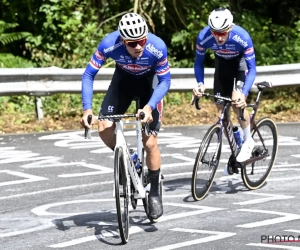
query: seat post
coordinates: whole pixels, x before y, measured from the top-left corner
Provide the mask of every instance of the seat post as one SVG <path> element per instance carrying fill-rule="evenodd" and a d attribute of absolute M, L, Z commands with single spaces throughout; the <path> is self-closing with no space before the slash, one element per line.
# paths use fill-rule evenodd
<path fill-rule="evenodd" d="M 138 97 L 136 97 L 133 99 L 136 103 L 136 114 L 138 111 L 139 108 L 140 110 L 140 98 Z M 138 121 L 138 118 L 137 119 Z"/>
<path fill-rule="evenodd" d="M 136 111 L 137 113 L 138 109 L 140 109 L 140 99 L 137 97 L 135 97 L 134 100 L 136 103 Z"/>

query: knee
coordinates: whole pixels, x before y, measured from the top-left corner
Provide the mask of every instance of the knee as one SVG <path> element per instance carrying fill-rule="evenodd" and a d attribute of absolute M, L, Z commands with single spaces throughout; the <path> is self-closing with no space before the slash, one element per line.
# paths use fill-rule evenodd
<path fill-rule="evenodd" d="M 158 151 L 157 140 L 153 138 L 154 139 L 148 139 L 144 144 L 144 148 L 145 150 L 148 154 L 151 153 L 155 152 L 157 149 Z"/>
<path fill-rule="evenodd" d="M 98 127 L 99 134 L 100 133 L 106 133 L 104 132 L 108 131 L 114 130 L 114 123 L 109 121 L 100 121 Z"/>

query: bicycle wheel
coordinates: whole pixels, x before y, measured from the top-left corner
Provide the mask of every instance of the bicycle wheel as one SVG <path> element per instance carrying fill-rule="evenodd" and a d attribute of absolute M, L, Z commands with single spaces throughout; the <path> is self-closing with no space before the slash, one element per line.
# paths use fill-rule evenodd
<path fill-rule="evenodd" d="M 197 201 L 202 200 L 206 196 L 210 189 L 213 183 L 218 166 L 221 152 L 222 144 L 221 129 L 220 125 L 216 124 L 211 126 L 205 135 L 201 143 L 195 160 L 192 177 L 192 184 L 191 186 L 193 199 Z"/>
<path fill-rule="evenodd" d="M 123 152 L 121 147 L 119 147 L 115 149 L 114 165 L 114 171 L 115 193 L 116 205 L 118 221 L 120 236 L 124 244 L 128 243 L 129 237 L 129 201 L 130 197 L 129 196 L 129 192 L 127 182 L 127 174 L 125 171 L 123 156 Z"/>
<path fill-rule="evenodd" d="M 252 152 L 252 157 L 266 155 L 266 157 L 251 164 L 242 167 L 241 173 L 243 181 L 245 185 L 248 189 L 253 190 L 260 188 L 266 181 L 272 170 L 274 163 L 276 159 L 278 148 L 278 136 L 277 127 L 273 120 L 269 118 L 263 118 L 258 121 L 256 125 L 257 129 L 252 130 L 252 136 L 256 143 L 256 145 Z M 259 133 L 262 137 L 260 139 Z"/>

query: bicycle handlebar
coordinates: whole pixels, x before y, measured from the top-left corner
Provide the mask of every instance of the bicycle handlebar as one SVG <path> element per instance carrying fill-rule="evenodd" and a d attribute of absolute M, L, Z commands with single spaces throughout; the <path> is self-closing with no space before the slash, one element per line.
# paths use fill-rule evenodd
<path fill-rule="evenodd" d="M 120 114 L 116 115 L 100 115 L 98 118 L 99 121 L 106 120 L 118 120 L 124 118 L 130 118 L 137 117 L 137 114 Z M 143 123 L 142 121 L 142 128 L 147 136 L 150 136 L 151 134 L 150 130 L 149 125 L 148 123 Z M 140 114 L 139 118 L 140 120 L 144 119 L 145 115 L 146 114 L 142 111 Z"/>
<path fill-rule="evenodd" d="M 222 100 L 224 100 L 226 102 L 235 102 L 235 100 L 233 100 L 230 98 L 217 95 L 213 95 L 208 93 L 203 93 L 202 95 L 204 96 L 216 98 Z M 201 109 L 199 102 L 200 98 L 196 96 L 195 96 L 192 101 L 191 106 L 195 105 L 196 109 L 199 110 Z M 246 120 L 244 117 L 244 108 L 239 108 L 239 119 L 243 121 L 247 121 Z"/>

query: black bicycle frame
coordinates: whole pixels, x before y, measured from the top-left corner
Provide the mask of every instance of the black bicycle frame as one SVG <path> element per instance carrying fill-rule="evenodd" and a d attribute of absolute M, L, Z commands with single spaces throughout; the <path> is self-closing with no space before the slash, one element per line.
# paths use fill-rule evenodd
<path fill-rule="evenodd" d="M 225 131 L 225 134 L 228 140 L 232 154 L 236 156 L 238 153 L 238 147 L 235 139 L 234 136 L 232 128 L 233 128 L 233 125 L 230 118 L 230 113 L 229 113 L 231 105 L 229 102 L 225 102 L 225 104 L 223 107 L 221 115 L 218 123 L 221 124 L 221 128 L 220 135 L 221 136 L 223 131 Z"/>

